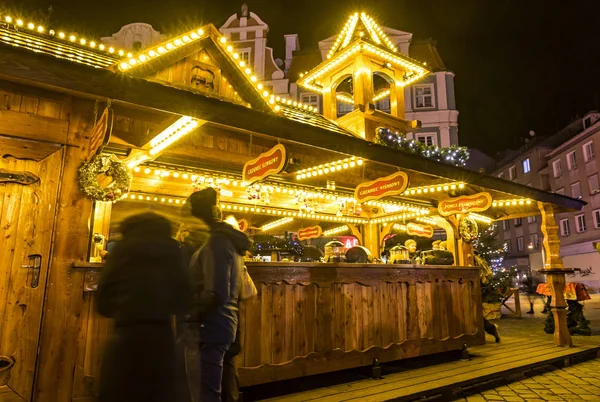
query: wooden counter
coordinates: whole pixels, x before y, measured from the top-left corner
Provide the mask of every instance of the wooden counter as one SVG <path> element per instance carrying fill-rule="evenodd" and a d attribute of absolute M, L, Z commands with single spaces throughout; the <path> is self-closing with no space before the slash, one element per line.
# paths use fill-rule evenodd
<path fill-rule="evenodd" d="M 484 343 L 479 269 L 471 267 L 360 264 L 284 263 L 270 263 L 248 262 L 247 268 L 259 291 L 258 297 L 242 303 L 240 309 L 243 351 L 238 360 L 241 385 L 246 386 L 368 365 L 376 358 L 381 362 L 397 360 L 462 348 L 465 343 L 470 346 Z"/>
<path fill-rule="evenodd" d="M 397 360 L 462 348 L 464 344 L 471 346 L 484 343 L 479 270 L 474 267 L 325 263 L 270 263 L 246 262 L 247 267 L 259 291 L 258 297 L 241 303 L 240 314 L 243 348 L 238 361 L 241 385 L 247 386 L 368 365 L 376 358 L 381 362 Z M 72 268 L 85 271 L 84 302 L 81 315 L 85 322 L 80 328 L 74 390 L 76 396 L 89 396 L 95 393 L 103 346 L 111 331 L 109 320 L 97 315 L 93 295 L 102 264 L 78 263 Z"/>

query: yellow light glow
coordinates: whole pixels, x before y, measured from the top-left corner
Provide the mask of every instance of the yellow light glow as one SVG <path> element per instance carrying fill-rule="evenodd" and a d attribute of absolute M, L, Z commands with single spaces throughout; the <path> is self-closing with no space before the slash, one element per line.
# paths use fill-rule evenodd
<path fill-rule="evenodd" d="M 224 44 L 225 43 L 227 42 L 227 38 L 223 37 L 221 37 L 220 40 L 220 42 Z"/>
<path fill-rule="evenodd" d="M 16 24 L 19 26 L 23 26 L 24 22 L 20 19 L 17 19 Z"/>
<path fill-rule="evenodd" d="M 12 18 L 10 16 L 6 16 L 5 19 L 6 22 L 8 23 L 12 23 Z"/>
<path fill-rule="evenodd" d="M 81 45 L 85 45 L 87 43 L 86 39 L 82 39 L 84 38 L 80 39 L 80 43 Z"/>

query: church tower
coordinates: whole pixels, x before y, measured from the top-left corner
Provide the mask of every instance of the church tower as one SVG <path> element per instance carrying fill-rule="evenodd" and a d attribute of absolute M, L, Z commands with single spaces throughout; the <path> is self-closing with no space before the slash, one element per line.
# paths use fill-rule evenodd
<path fill-rule="evenodd" d="M 358 136 L 370 141 L 374 141 L 377 129 L 383 127 L 404 133 L 416 130 L 421 126 L 418 120 L 410 121 L 405 120 L 404 87 L 422 78 L 431 72 L 426 65 L 410 58 L 400 52 L 375 21 L 365 13 L 355 13 L 350 17 L 324 61 L 301 77 L 297 84 L 309 90 L 323 94 L 323 113 L 325 117 L 335 121 Z M 353 111 L 338 118 L 338 100 L 351 106 Z M 388 112 L 380 111 L 377 106 L 383 102 L 389 102 Z"/>

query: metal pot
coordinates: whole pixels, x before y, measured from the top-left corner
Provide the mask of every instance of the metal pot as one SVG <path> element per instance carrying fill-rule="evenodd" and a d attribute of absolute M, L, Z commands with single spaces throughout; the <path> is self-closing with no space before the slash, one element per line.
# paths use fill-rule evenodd
<path fill-rule="evenodd" d="M 365 247 L 357 245 L 347 250 L 345 255 L 347 263 L 373 263 L 373 258 L 370 250 Z"/>
<path fill-rule="evenodd" d="M 325 256 L 324 258 L 325 262 L 343 262 L 345 259 L 345 247 L 343 243 L 335 240 L 330 242 L 325 245 Z"/>
<path fill-rule="evenodd" d="M 411 263 L 408 249 L 405 246 L 398 245 L 390 249 L 390 257 L 387 263 L 394 264 L 400 264 L 407 263 L 405 264 Z"/>

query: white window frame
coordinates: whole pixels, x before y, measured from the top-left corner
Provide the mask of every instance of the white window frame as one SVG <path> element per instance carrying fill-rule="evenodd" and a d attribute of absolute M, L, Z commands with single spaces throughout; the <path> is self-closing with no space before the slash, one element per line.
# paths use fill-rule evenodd
<path fill-rule="evenodd" d="M 575 151 L 571 151 L 573 152 L 570 152 L 566 155 L 567 161 L 568 170 L 570 171 L 576 169 L 577 169 L 577 160 Z M 571 157 L 572 155 L 572 159 Z"/>
<path fill-rule="evenodd" d="M 571 197 L 574 198 L 578 199 L 578 198 L 582 197 L 581 188 L 581 184 L 579 181 L 571 184 Z M 573 188 L 578 188 L 578 193 L 577 195 Z"/>
<path fill-rule="evenodd" d="M 436 107 L 435 96 L 435 88 L 434 84 L 431 83 L 427 84 L 419 84 L 413 86 L 413 99 L 414 109 L 432 109 Z M 425 97 L 431 96 L 431 106 L 418 106 L 417 99 L 421 96 L 424 98 L 423 103 L 425 105 Z M 422 88 L 424 89 L 427 88 L 430 90 L 430 95 L 421 95 L 417 95 L 417 90 Z"/>
<path fill-rule="evenodd" d="M 585 214 L 579 214 L 575 216 L 576 232 L 578 233 L 582 233 L 586 231 L 587 227 L 585 219 Z"/>
<path fill-rule="evenodd" d="M 503 225 L 503 230 L 505 231 L 509 231 L 510 229 L 510 221 L 507 219 L 502 221 Z"/>
<path fill-rule="evenodd" d="M 320 103 L 321 103 L 319 94 L 315 92 L 305 92 L 307 93 L 302 93 L 300 97 L 301 103 L 316 107 L 319 111 L 320 109 Z M 316 97 L 316 102 L 311 102 L 310 98 L 315 97 Z M 308 101 L 304 99 L 309 97 Z"/>
<path fill-rule="evenodd" d="M 511 181 L 516 179 L 517 175 L 516 165 L 512 165 L 514 166 L 509 167 L 509 180 L 511 180 Z"/>
<path fill-rule="evenodd" d="M 507 247 L 507 253 L 511 253 L 512 251 L 512 246 L 511 239 L 507 239 L 505 242 L 505 243 Z"/>
<path fill-rule="evenodd" d="M 528 224 L 536 223 L 536 216 L 528 216 L 527 218 Z"/>
<path fill-rule="evenodd" d="M 499 178 L 504 179 L 505 177 L 505 172 L 501 172 L 496 176 Z"/>
<path fill-rule="evenodd" d="M 596 229 L 600 229 L 600 209 L 597 209 L 592 211 L 593 215 L 594 228 Z"/>
<path fill-rule="evenodd" d="M 437 134 L 435 133 L 417 133 L 415 136 L 415 140 L 420 142 L 428 146 L 433 146 L 437 145 Z M 427 143 L 429 138 L 431 140 L 431 144 Z M 421 139 L 425 139 L 422 142 Z"/>
<path fill-rule="evenodd" d="M 539 238 L 538 233 L 533 233 L 529 235 L 530 243 L 532 243 L 534 249 L 538 249 L 539 247 Z"/>
<path fill-rule="evenodd" d="M 530 158 L 527 158 L 522 161 L 522 165 L 524 174 L 526 174 L 530 172 L 531 170 L 530 162 Z"/>
<path fill-rule="evenodd" d="M 557 178 L 561 176 L 562 174 L 562 164 L 561 159 L 559 159 L 554 161 L 553 160 L 552 167 L 553 165 L 553 170 L 554 178 Z"/>
<path fill-rule="evenodd" d="M 522 226 L 522 218 L 516 218 L 515 217 L 514 222 L 515 227 Z"/>
<path fill-rule="evenodd" d="M 562 188 L 557 189 L 555 193 L 558 194 L 562 195 L 566 194 L 564 192 L 564 187 Z"/>
<path fill-rule="evenodd" d="M 517 237 L 517 251 L 524 251 L 524 239 L 521 235 L 520 237 Z"/>
<path fill-rule="evenodd" d="M 559 224 L 560 229 L 560 233 L 561 237 L 566 237 L 570 235 L 570 226 L 568 217 L 563 219 L 560 219 Z"/>
<path fill-rule="evenodd" d="M 589 176 L 588 177 L 588 186 L 590 195 L 594 195 L 600 192 L 600 178 L 598 174 L 599 173 L 596 173 Z M 596 188 L 592 188 L 592 183 L 591 179 L 593 178 L 595 177 L 596 184 Z"/>
<path fill-rule="evenodd" d="M 582 148 L 585 162 L 589 162 L 595 159 L 595 154 L 593 140 L 591 140 L 584 144 L 583 144 Z"/>
<path fill-rule="evenodd" d="M 254 65 L 254 61 L 252 57 L 252 49 L 251 47 L 247 47 L 245 48 L 239 48 L 234 50 L 235 53 L 238 53 L 240 62 L 241 61 L 245 61 L 248 65 L 250 67 Z M 246 53 L 248 55 L 247 59 L 243 58 Z"/>

